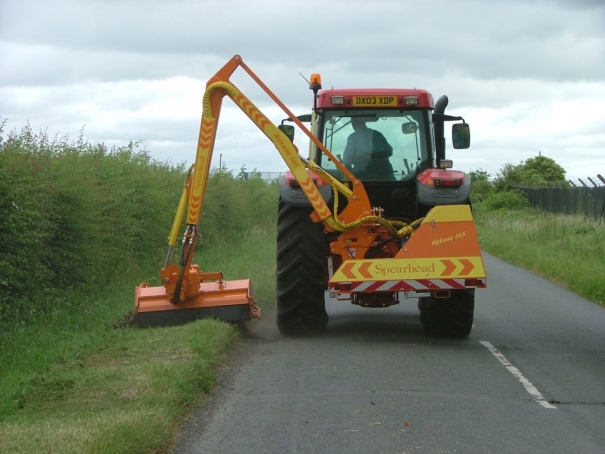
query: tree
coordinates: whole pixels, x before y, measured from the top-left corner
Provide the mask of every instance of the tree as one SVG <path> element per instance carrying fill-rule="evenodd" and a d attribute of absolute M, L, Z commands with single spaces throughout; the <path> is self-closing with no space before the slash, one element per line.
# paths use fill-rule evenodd
<path fill-rule="evenodd" d="M 494 185 L 498 191 L 505 191 L 517 186 L 534 186 L 554 184 L 568 185 L 565 176 L 565 170 L 551 158 L 539 154 L 538 156 L 526 160 L 517 165 L 505 164 L 494 180 Z"/>
<path fill-rule="evenodd" d="M 526 160 L 524 166 L 525 172 L 529 174 L 539 176 L 544 182 L 555 183 L 567 182 L 565 177 L 566 171 L 552 159 L 540 154 L 537 157 Z"/>

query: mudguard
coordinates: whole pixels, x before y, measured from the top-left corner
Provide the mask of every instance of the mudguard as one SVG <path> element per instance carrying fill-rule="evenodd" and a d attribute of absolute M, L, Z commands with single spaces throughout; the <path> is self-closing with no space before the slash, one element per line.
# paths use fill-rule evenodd
<path fill-rule="evenodd" d="M 471 186 L 471 176 L 467 174 L 463 174 L 463 183 L 458 187 L 436 187 L 432 185 L 424 184 L 419 180 L 418 185 L 418 199 L 419 203 L 429 206 L 446 205 L 455 205 L 468 203 Z M 447 171 L 450 173 L 457 172 L 455 171 Z M 430 170 L 434 172 L 435 168 Z"/>

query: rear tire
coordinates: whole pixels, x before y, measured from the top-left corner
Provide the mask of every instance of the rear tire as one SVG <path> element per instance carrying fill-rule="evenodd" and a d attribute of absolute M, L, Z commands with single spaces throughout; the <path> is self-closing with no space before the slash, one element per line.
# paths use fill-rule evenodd
<path fill-rule="evenodd" d="M 315 223 L 309 218 L 313 208 L 290 206 L 280 200 L 278 215 L 277 261 L 277 324 L 280 331 L 285 336 L 307 335 L 322 332 L 328 322 L 328 316 L 325 309 L 324 260 L 324 235 L 322 223 Z"/>
<path fill-rule="evenodd" d="M 464 290 L 453 290 L 450 298 L 436 298 L 432 297 L 420 298 L 418 303 L 418 307 L 420 311 L 420 320 L 425 330 L 431 334 L 459 337 L 468 336 L 472 329 L 474 314 L 475 289 L 466 289 Z"/>

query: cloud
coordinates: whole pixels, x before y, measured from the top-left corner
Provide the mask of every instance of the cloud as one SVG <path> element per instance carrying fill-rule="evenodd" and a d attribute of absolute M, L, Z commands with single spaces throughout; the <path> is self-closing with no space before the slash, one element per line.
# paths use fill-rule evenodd
<path fill-rule="evenodd" d="M 581 177 L 597 168 L 605 170 L 603 136 L 605 93 L 605 7 L 602 1 L 429 0 L 425 1 L 394 0 L 377 2 L 347 0 L 294 2 L 214 0 L 210 1 L 58 0 L 52 2 L 3 0 L 0 6 L 0 115 L 16 127 L 29 121 L 34 129 L 48 128 L 50 132 L 77 134 L 84 124 L 86 138 L 115 146 L 141 139 L 154 156 L 179 162 L 193 160 L 201 111 L 201 99 L 206 81 L 233 55 L 240 52 L 247 63 L 296 114 L 310 112 L 311 92 L 299 74 L 321 73 L 325 87 L 413 87 L 429 89 L 436 99 L 444 93 L 450 98 L 448 113 L 462 115 L 472 125 L 472 149 L 451 152 L 456 164 L 464 170 L 481 168 L 494 173 L 505 163 L 516 163 L 542 152 Z M 221 154 L 230 167 L 237 169 L 243 165 L 265 171 L 286 169 L 275 149 L 230 101 L 224 102 L 214 160 Z M 284 116 L 240 69 L 231 80 L 277 123 Z M 297 132 L 297 144 L 305 155 L 306 141 Z"/>
<path fill-rule="evenodd" d="M 153 72 L 172 69 L 173 74 L 193 76 L 192 59 L 218 58 L 224 60 L 237 52 L 260 66 L 277 62 L 306 67 L 347 62 L 349 71 L 363 73 L 407 71 L 424 75 L 437 74 L 450 70 L 485 79 L 516 77 L 554 80 L 601 79 L 605 73 L 604 34 L 605 9 L 588 5 L 581 7 L 573 2 L 560 2 L 558 6 L 544 2 L 460 1 L 435 0 L 423 2 L 391 1 L 369 3 L 364 1 L 298 2 L 287 3 L 272 1 L 258 2 L 221 0 L 217 1 L 146 1 L 143 8 L 140 1 L 18 2 L 10 1 L 5 4 L 0 22 L 0 40 L 29 45 L 49 45 L 75 52 L 94 52 L 99 54 L 98 62 L 104 61 L 103 57 L 116 58 L 107 62 L 114 69 L 124 68 L 123 77 L 130 78 L 133 65 L 124 60 L 147 61 L 144 56 L 176 65 L 157 69 Z M 99 65 L 87 64 L 91 70 L 98 70 Z M 78 59 L 71 59 L 80 67 L 84 67 Z M 149 68 L 145 63 L 141 71 Z"/>
<path fill-rule="evenodd" d="M 116 82 L 136 79 L 155 80 L 179 76 L 197 77 L 204 81 L 219 68 L 227 60 L 208 56 L 177 54 L 143 53 L 116 51 L 92 51 L 84 49 L 72 49 L 52 44 L 26 44 L 6 41 L 0 43 L 0 63 L 3 63 L 3 70 L 0 74 L 0 86 L 51 85 L 60 85 L 78 83 L 83 81 Z"/>

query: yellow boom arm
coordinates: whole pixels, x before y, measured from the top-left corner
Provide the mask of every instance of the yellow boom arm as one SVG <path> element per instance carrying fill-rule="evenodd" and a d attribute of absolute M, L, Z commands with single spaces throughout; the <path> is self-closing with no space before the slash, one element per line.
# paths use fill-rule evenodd
<path fill-rule="evenodd" d="M 223 97 L 228 96 L 273 143 L 298 182 L 314 210 L 313 220 L 323 222 L 329 231 L 343 231 L 355 228 L 365 222 L 377 222 L 389 230 L 393 236 L 404 236 L 410 232 L 403 223 L 388 221 L 380 217 L 372 215 L 369 199 L 362 184 L 294 115 L 242 60 L 237 54 L 208 82 L 203 98 L 203 110 L 193 175 L 189 195 L 186 221 L 187 227 L 183 244 L 183 251 L 179 264 L 178 274 L 171 300 L 174 305 L 194 295 L 185 291 L 182 284 L 191 265 L 210 167 Z M 250 76 L 267 94 L 339 168 L 352 181 L 352 190 L 316 164 L 301 158 L 294 144 L 234 85 L 228 79 L 238 67 L 243 68 Z M 338 216 L 330 210 L 313 181 L 309 169 L 334 188 L 336 200 L 340 191 L 349 201 L 348 205 Z M 181 225 L 183 212 L 180 208 L 174 225 Z M 195 285 L 190 284 L 189 289 L 195 289 Z"/>

